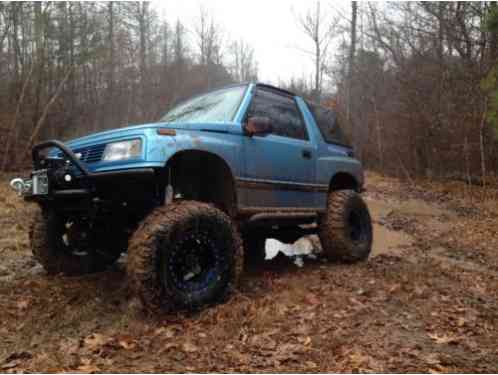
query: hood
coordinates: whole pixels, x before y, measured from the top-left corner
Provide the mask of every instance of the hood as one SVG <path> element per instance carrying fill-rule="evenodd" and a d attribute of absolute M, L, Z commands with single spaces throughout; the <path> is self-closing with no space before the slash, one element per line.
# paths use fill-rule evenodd
<path fill-rule="evenodd" d="M 94 133 L 81 137 L 69 140 L 65 143 L 69 146 L 79 145 L 83 144 L 92 143 L 99 143 L 111 139 L 137 134 L 143 134 L 143 131 L 150 128 L 156 128 L 160 124 L 154 123 L 145 124 L 130 126 Z"/>
<path fill-rule="evenodd" d="M 215 123 L 211 122 L 204 123 L 151 123 L 120 128 L 95 133 L 82 137 L 70 140 L 65 143 L 71 148 L 83 146 L 89 144 L 104 143 L 124 137 L 142 136 L 147 129 L 155 129 L 164 127 L 178 130 L 193 131 L 215 131 L 239 134 L 241 133 L 241 128 L 239 124 L 232 122 L 219 122 Z"/>

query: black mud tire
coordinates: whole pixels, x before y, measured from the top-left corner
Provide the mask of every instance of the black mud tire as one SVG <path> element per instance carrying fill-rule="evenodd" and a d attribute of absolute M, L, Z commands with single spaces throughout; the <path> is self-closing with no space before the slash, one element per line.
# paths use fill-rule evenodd
<path fill-rule="evenodd" d="M 237 285 L 243 268 L 243 254 L 242 241 L 236 227 L 228 216 L 220 210 L 209 204 L 193 201 L 181 201 L 156 208 L 146 217 L 132 236 L 128 252 L 127 267 L 128 279 L 131 292 L 141 300 L 145 308 L 154 312 L 178 310 L 197 310 L 205 306 L 225 301 Z M 200 275 L 194 276 L 192 280 L 185 280 L 186 259 L 193 251 L 198 265 L 204 261 L 199 258 L 207 258 L 206 264 L 201 267 Z M 199 277 L 201 281 L 195 281 Z"/>
<path fill-rule="evenodd" d="M 63 233 L 65 222 L 61 215 L 52 210 L 37 210 L 31 223 L 29 234 L 30 244 L 34 258 L 41 264 L 48 274 L 52 275 L 62 273 L 69 276 L 74 276 L 93 273 L 102 271 L 114 263 L 120 256 L 121 252 L 126 250 L 126 238 L 118 238 L 109 233 L 103 233 L 97 237 L 96 243 L 93 249 L 87 253 L 77 255 L 71 251 L 70 247 L 64 243 L 63 237 Z"/>
<path fill-rule="evenodd" d="M 319 235 L 324 255 L 331 260 L 338 260 L 350 263 L 366 260 L 371 252 L 373 237 L 372 224 L 370 214 L 367 205 L 359 194 L 352 190 L 340 190 L 332 191 L 329 195 L 327 205 L 327 210 L 319 225 Z"/>

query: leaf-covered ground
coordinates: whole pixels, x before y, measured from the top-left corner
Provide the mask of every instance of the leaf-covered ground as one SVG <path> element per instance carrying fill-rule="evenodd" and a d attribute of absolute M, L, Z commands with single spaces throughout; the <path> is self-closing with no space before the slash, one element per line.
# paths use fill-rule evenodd
<path fill-rule="evenodd" d="M 0 358 L 0 372 L 211 372 L 498 372 L 498 204 L 496 191 L 474 188 L 470 191 L 460 184 L 409 184 L 370 174 L 366 197 L 375 221 L 375 243 L 373 255 L 367 263 L 351 265 L 305 260 L 304 268 L 299 268 L 288 258 L 280 257 L 247 271 L 240 289 L 228 303 L 193 314 L 180 314 L 158 317 L 142 316 L 131 305 L 122 261 L 107 272 L 84 277 L 48 277 L 30 256 L 27 238 L 27 225 L 32 208 L 22 203 L 2 184 L 0 188 Z"/>

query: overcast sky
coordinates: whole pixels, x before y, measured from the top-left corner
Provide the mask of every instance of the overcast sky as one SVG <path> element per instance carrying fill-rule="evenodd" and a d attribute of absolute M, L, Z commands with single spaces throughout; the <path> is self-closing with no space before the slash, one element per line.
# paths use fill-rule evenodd
<path fill-rule="evenodd" d="M 173 24 L 178 18 L 193 33 L 195 21 L 199 18 L 199 10 L 201 6 L 205 7 L 217 22 L 223 27 L 225 38 L 232 40 L 242 38 L 250 44 L 255 50 L 255 57 L 259 65 L 259 79 L 265 82 L 278 83 L 279 79 L 287 81 L 292 77 L 311 77 L 313 73 L 313 67 L 311 56 L 304 53 L 302 49 L 312 49 L 312 44 L 298 26 L 295 14 L 304 14 L 309 7 L 314 7 L 315 2 L 310 0 L 177 0 L 164 0 L 160 1 L 152 1 L 152 6 L 157 9 L 160 16 L 165 17 Z M 331 3 L 336 8 L 349 9 L 349 1 L 321 1 L 322 10 L 332 13 Z"/>

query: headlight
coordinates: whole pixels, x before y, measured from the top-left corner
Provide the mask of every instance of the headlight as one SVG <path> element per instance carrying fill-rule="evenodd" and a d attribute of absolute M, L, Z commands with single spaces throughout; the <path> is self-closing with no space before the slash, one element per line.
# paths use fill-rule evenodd
<path fill-rule="evenodd" d="M 140 139 L 136 139 L 132 140 L 110 143 L 106 145 L 102 158 L 103 161 L 110 161 L 121 160 L 140 157 L 142 150 L 142 143 Z"/>

